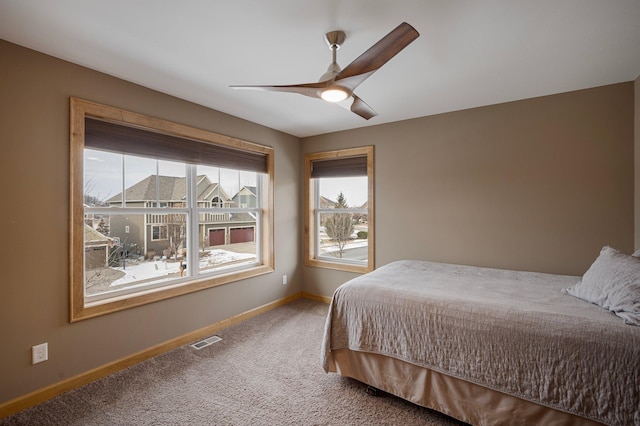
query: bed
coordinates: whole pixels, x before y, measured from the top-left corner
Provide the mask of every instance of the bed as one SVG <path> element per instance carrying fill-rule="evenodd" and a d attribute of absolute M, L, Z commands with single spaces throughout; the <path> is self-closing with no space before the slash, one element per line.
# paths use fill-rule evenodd
<path fill-rule="evenodd" d="M 612 274 L 600 264 L 604 254 L 621 257 L 620 253 L 606 246 L 584 277 L 504 270 L 412 260 L 396 261 L 341 285 L 334 293 L 327 318 L 322 346 L 323 370 L 353 378 L 376 388 L 474 425 L 506 424 L 585 425 L 593 424 L 640 425 L 640 295 L 640 259 L 624 255 L 628 267 L 622 271 L 623 284 L 632 289 L 625 302 L 632 305 L 631 313 L 616 306 L 600 306 L 582 294 L 594 290 L 582 288 L 603 274 L 609 278 Z M 618 264 L 614 282 L 621 275 Z"/>

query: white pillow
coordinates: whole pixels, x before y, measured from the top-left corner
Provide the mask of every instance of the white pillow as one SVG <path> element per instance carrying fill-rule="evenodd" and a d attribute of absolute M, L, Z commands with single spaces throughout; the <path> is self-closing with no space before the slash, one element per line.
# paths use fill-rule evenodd
<path fill-rule="evenodd" d="M 638 250 L 637 250 L 631 255 L 634 257 L 640 257 L 640 249 Z"/>
<path fill-rule="evenodd" d="M 581 281 L 575 285 L 563 290 L 563 292 L 600 306 L 611 311 L 623 319 L 626 323 L 640 326 L 640 258 L 627 255 L 606 245 L 601 250 L 600 254 L 584 275 Z"/>

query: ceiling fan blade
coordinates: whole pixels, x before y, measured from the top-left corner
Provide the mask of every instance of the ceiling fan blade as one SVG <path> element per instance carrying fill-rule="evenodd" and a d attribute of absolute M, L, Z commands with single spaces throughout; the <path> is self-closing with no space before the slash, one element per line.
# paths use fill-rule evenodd
<path fill-rule="evenodd" d="M 258 90 L 265 91 L 287 92 L 300 94 L 311 97 L 320 98 L 321 91 L 328 86 L 328 82 L 320 82 L 318 83 L 314 83 L 291 85 L 232 85 L 229 87 L 236 89 Z"/>
<path fill-rule="evenodd" d="M 337 103 L 342 107 L 353 112 L 366 120 L 368 120 L 378 114 L 365 102 L 360 98 L 356 95 L 354 93 L 351 97 L 344 101 Z"/>
<path fill-rule="evenodd" d="M 336 75 L 335 81 L 353 90 L 367 78 L 416 39 L 420 36 L 416 29 L 407 23 L 403 22 L 352 62 Z"/>

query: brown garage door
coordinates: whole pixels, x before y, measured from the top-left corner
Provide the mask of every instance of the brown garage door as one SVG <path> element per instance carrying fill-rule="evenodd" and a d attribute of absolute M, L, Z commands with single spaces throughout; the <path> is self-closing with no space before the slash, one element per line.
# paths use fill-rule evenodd
<path fill-rule="evenodd" d="M 225 243 L 225 230 L 223 229 L 210 229 L 209 232 L 209 246 L 224 245 Z"/>
<path fill-rule="evenodd" d="M 230 229 L 230 243 L 254 242 L 254 227 L 246 227 L 244 228 L 234 228 Z"/>

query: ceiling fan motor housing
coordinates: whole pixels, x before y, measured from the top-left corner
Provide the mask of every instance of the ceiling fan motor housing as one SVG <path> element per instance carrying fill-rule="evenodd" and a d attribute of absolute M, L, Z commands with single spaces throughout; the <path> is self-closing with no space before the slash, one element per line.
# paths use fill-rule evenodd
<path fill-rule="evenodd" d="M 344 31 L 332 31 L 325 34 L 325 40 L 328 45 L 330 49 L 335 50 L 339 49 L 346 39 L 346 35 Z"/>

